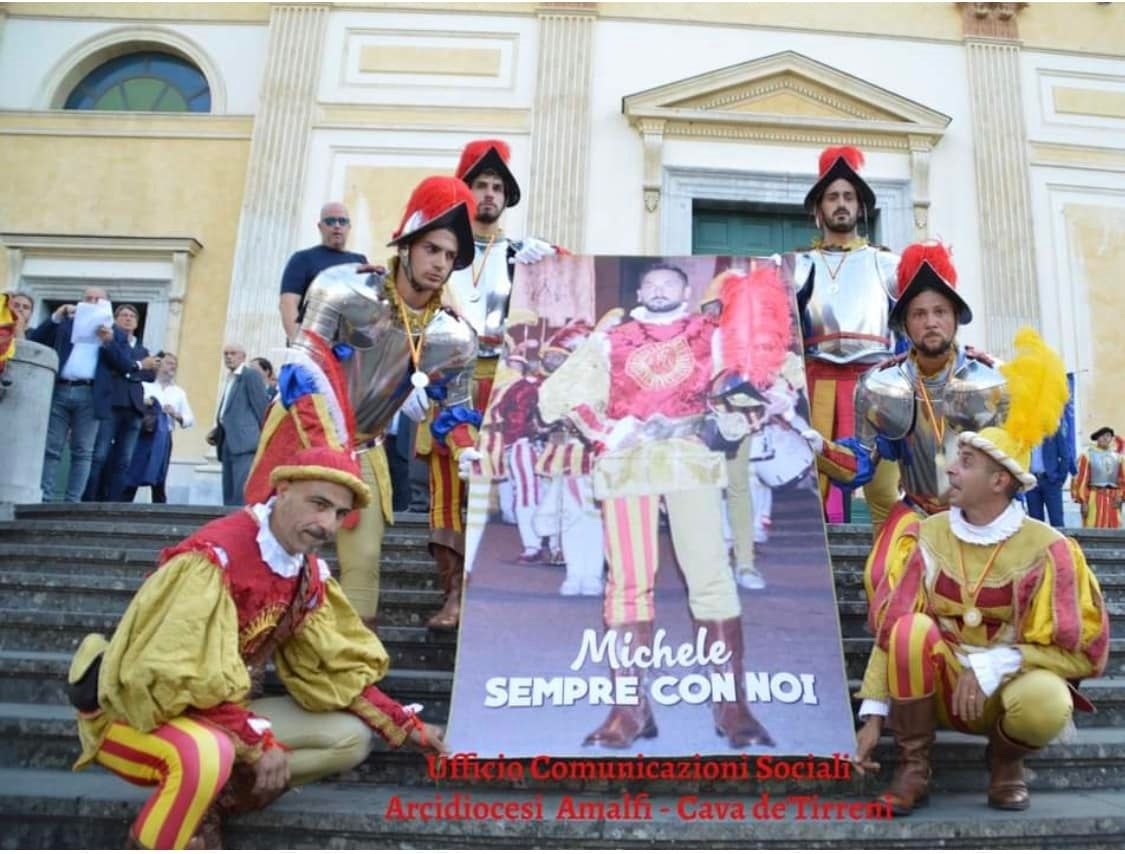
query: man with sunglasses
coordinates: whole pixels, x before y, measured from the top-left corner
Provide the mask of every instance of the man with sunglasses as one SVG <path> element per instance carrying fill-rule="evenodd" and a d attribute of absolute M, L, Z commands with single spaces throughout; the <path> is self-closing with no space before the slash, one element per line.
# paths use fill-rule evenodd
<path fill-rule="evenodd" d="M 288 261 L 282 276 L 279 307 L 287 341 L 293 341 L 304 313 L 305 295 L 311 283 L 321 271 L 333 266 L 349 263 L 367 263 L 366 257 L 360 253 L 350 252 L 345 249 L 350 231 L 351 223 L 347 208 L 340 202 L 328 202 L 321 209 L 317 226 L 321 236 L 321 244 L 295 252 Z"/>

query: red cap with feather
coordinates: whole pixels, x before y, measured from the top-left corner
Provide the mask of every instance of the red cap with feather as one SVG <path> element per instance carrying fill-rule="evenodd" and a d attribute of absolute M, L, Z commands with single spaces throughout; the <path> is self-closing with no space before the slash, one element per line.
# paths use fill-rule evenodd
<path fill-rule="evenodd" d="M 873 191 L 858 173 L 865 163 L 865 159 L 861 150 L 852 146 L 833 146 L 824 149 L 820 155 L 818 165 L 818 179 L 805 197 L 805 208 L 811 211 L 815 209 L 828 186 L 837 179 L 843 178 L 853 185 L 863 205 L 869 213 L 875 209 L 876 197 Z"/>
<path fill-rule="evenodd" d="M 505 185 L 505 207 L 510 208 L 515 207 L 520 199 L 520 188 L 509 168 L 510 156 L 510 149 L 507 143 L 496 139 L 483 139 L 469 142 L 463 149 L 456 171 L 456 177 L 462 180 L 466 185 L 471 186 L 476 176 L 486 171 L 493 171 L 501 177 Z"/>
<path fill-rule="evenodd" d="M 947 247 L 936 240 L 909 245 L 902 253 L 897 271 L 897 299 L 889 318 L 890 324 L 899 329 L 905 328 L 905 316 L 911 301 L 922 292 L 932 290 L 945 296 L 952 302 L 960 325 L 970 324 L 972 317 L 971 308 L 956 291 L 957 273 Z"/>
<path fill-rule="evenodd" d="M 401 243 L 409 244 L 419 235 L 438 228 L 447 228 L 454 232 L 458 241 L 458 252 L 453 269 L 461 269 L 469 266 L 472 262 L 475 252 L 470 216 L 475 207 L 475 199 L 464 183 L 458 179 L 445 176 L 431 176 L 419 183 L 413 191 L 407 204 L 400 225 L 393 234 L 388 246 L 395 246 Z"/>

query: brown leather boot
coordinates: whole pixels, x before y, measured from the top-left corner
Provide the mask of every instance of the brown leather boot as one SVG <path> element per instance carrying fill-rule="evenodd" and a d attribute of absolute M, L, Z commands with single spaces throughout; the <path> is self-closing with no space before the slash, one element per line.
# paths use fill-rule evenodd
<path fill-rule="evenodd" d="M 456 630 L 459 624 L 462 592 L 464 560 L 463 556 L 445 546 L 434 544 L 433 549 L 434 558 L 437 563 L 446 597 L 442 609 L 426 623 L 430 629 L 445 631 Z"/>
<path fill-rule="evenodd" d="M 932 695 L 911 700 L 892 700 L 889 723 L 893 730 L 898 755 L 893 779 L 890 787 L 884 794 L 884 799 L 889 802 L 892 814 L 896 816 L 907 816 L 915 809 L 928 803 L 931 774 L 930 753 L 935 738 L 936 720 L 934 699 Z"/>
<path fill-rule="evenodd" d="M 611 674 L 615 679 L 619 677 L 637 677 L 639 702 L 635 705 L 614 705 L 605 721 L 585 738 L 583 745 L 622 749 L 629 748 L 637 738 L 653 739 L 658 733 L 645 689 L 645 673 L 641 668 L 620 666 L 611 670 Z M 626 633 L 632 633 L 628 645 L 632 651 L 641 646 L 651 648 L 653 639 L 653 622 L 610 624 L 607 629 L 616 631 L 615 651 L 619 660 L 626 643 Z"/>
<path fill-rule="evenodd" d="M 740 748 L 752 745 L 774 746 L 774 740 L 748 709 L 745 691 L 744 642 L 740 616 L 718 621 L 694 620 L 697 633 L 700 628 L 705 630 L 704 649 L 708 649 L 717 640 L 721 640 L 730 654 L 728 661 L 721 665 L 712 665 L 715 673 L 732 676 L 735 692 L 735 701 L 713 701 L 712 709 L 717 734 L 726 737 L 731 748 Z"/>
<path fill-rule="evenodd" d="M 1016 811 L 1028 809 L 1030 803 L 1030 796 L 1024 777 L 1023 757 L 1035 750 L 1010 741 L 1004 734 L 999 721 L 989 734 L 990 782 L 988 792 L 988 805 L 995 809 Z"/>

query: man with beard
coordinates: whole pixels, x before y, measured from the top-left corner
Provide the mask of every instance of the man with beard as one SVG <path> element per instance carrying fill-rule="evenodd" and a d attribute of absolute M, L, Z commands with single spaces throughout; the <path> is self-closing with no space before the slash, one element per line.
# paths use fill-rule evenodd
<path fill-rule="evenodd" d="M 957 275 L 947 249 L 939 243 L 915 243 L 905 250 L 899 265 L 897 301 L 889 319 L 893 327 L 910 341 L 911 349 L 888 366 L 872 370 L 862 377 L 856 391 L 856 437 L 826 442 L 814 429 L 805 432 L 817 451 L 819 471 L 842 485 L 857 486 L 869 481 L 880 458 L 898 461 L 904 495 L 892 508 L 867 561 L 864 579 L 869 605 L 869 618 L 880 609 L 875 596 L 887 571 L 901 566 L 912 544 L 901 536 L 909 525 L 948 508 L 947 462 L 957 452 L 957 435 L 962 431 L 1000 424 L 1007 405 L 1006 380 L 987 357 L 959 345 L 956 340 L 958 328 L 972 321 L 971 309 L 956 291 Z"/>
<path fill-rule="evenodd" d="M 728 358 L 718 335 L 721 323 L 712 315 L 688 310 L 690 288 L 686 274 L 677 267 L 658 262 L 642 275 L 630 319 L 605 331 L 593 333 L 540 387 L 539 409 L 542 420 L 548 424 L 566 418 L 593 448 L 594 495 L 601 503 L 609 572 L 603 607 L 608 642 L 620 661 L 625 648 L 652 650 L 655 620 L 655 579 L 659 564 L 658 523 L 661 498 L 665 504 L 673 547 L 686 582 L 694 631 L 701 649 L 723 648 L 729 655 L 712 664 L 716 676 L 732 682 L 734 698 L 712 701 L 714 729 L 733 748 L 775 743 L 747 707 L 744 678 L 744 645 L 739 594 L 729 567 L 722 530 L 722 490 L 726 483 L 725 455 L 710 448 L 703 438 L 711 381 Z M 637 704 L 614 706 L 603 724 L 585 738 L 584 745 L 627 750 L 637 738 L 654 738 L 658 734 L 646 688 Z M 613 678 L 633 677 L 645 685 L 645 667 L 622 664 L 613 668 Z"/>
<path fill-rule="evenodd" d="M 857 231 L 860 218 L 867 222 L 876 207 L 876 195 L 859 174 L 865 162 L 861 150 L 851 147 L 827 147 L 819 157 L 819 178 L 807 194 L 804 207 L 814 214 L 820 234 L 811 249 L 785 254 L 782 264 L 797 293 L 803 333 L 812 427 L 832 439 L 855 434 L 854 392 L 860 375 L 892 354 L 894 345 L 888 318 L 894 302 L 895 272 L 899 258 L 884 247 L 873 246 Z M 883 459 L 863 488 L 877 534 L 898 494 L 898 471 L 894 461 Z M 829 479 L 820 476 L 821 498 L 829 503 Z"/>
<path fill-rule="evenodd" d="M 481 416 L 471 405 L 471 373 L 477 342 L 470 324 L 442 305 L 443 287 L 451 273 L 470 264 L 473 253 L 469 211 L 474 200 L 464 184 L 449 176 L 429 176 L 414 188 L 390 244 L 397 250 L 384 277 L 382 266 L 340 265 L 323 272 L 309 289 L 306 314 L 287 352 L 279 377 L 279 396 L 267 415 L 246 493 L 249 500 L 263 501 L 269 492 L 271 471 L 297 449 L 316 443 L 353 449 L 363 478 L 375 499 L 344 525 L 337 540 L 341 587 L 369 629 L 375 626 L 379 595 L 381 548 L 385 524 L 393 524 L 391 480 L 383 444 L 385 431 L 403 403 L 419 396 L 427 407 L 431 398 L 439 402 L 436 416 L 425 432 L 437 450 L 456 465 L 460 453 L 472 453 Z"/>
<path fill-rule="evenodd" d="M 77 710 L 82 752 L 75 769 L 95 762 L 127 780 L 156 789 L 131 827 L 130 846 L 151 849 L 220 848 L 219 825 L 223 814 L 260 809 L 292 787 L 352 768 L 368 755 L 372 730 L 394 747 L 407 743 L 422 751 L 445 752 L 440 732 L 382 692 L 376 685 L 388 672 L 389 659 L 379 639 L 364 627 L 316 551 L 329 543 L 345 515 L 370 503 L 371 494 L 349 452 L 320 447 L 302 450 L 271 472 L 272 497 L 209 523 L 161 555 L 160 566 L 140 587 L 109 640 L 99 634 L 87 635 L 74 656 L 68 678 L 71 699 Z M 249 702 L 252 669 L 272 660 L 288 694 Z"/>
<path fill-rule="evenodd" d="M 472 264 L 450 277 L 447 303 L 471 324 L 478 336 L 479 349 L 474 371 L 475 392 L 473 398 L 478 411 L 485 411 L 500 355 L 515 263 L 535 263 L 558 252 L 558 248 L 535 238 L 515 240 L 505 235 L 500 223 L 504 210 L 517 206 L 522 193 L 509 167 L 510 147 L 500 140 L 485 139 L 469 142 L 463 150 L 455 175 L 468 186 L 476 202 L 471 221 L 475 250 Z M 430 447 L 428 431 L 420 430 L 416 450 L 420 456 L 428 456 L 431 500 L 430 519 L 431 531 L 430 550 L 438 567 L 446 597 L 444 608 L 427 622 L 430 629 L 453 630 L 459 625 L 461 589 L 465 558 L 465 539 L 463 515 L 464 489 L 457 466 L 448 454 Z M 472 516 L 486 515 L 491 485 L 488 480 L 476 480 L 470 489 L 469 512 Z M 402 410 L 412 421 L 424 420 L 429 403 L 416 393 Z"/>
<path fill-rule="evenodd" d="M 1036 485 L 1030 469 L 1030 450 L 1049 432 L 1055 430 L 1069 394 L 1062 360 L 1029 328 L 1016 335 L 1015 357 L 1001 368 L 1010 385 L 1010 410 L 1003 426 L 959 433 L 948 466 L 950 509 L 909 525 L 901 537 L 909 558 L 881 581 L 879 610 L 872 617 L 876 640 L 863 678 L 861 715 L 866 721 L 857 735 L 856 767 L 864 771 L 878 768 L 870 759 L 888 714 L 898 752 L 893 782 L 882 798 L 894 815 L 907 815 L 927 802 L 931 787 L 931 752 L 936 726 L 988 736 L 987 764 L 991 773 L 986 803 L 996 810 L 1024 810 L 1031 804 L 1023 767 L 1024 758 L 1052 741 L 1070 722 L 1073 708 L 1093 709 L 1074 687 L 1075 681 L 1102 673 L 1109 654 L 1109 618 L 1099 586 L 1078 545 L 1053 528 L 1027 518 L 1016 494 Z"/>

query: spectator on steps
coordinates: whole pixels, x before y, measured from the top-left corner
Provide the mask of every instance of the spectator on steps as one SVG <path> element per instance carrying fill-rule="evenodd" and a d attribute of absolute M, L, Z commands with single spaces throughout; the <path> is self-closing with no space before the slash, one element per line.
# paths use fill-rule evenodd
<path fill-rule="evenodd" d="M 141 432 L 129 469 L 124 500 L 132 501 L 139 486 L 151 486 L 152 503 L 167 503 L 167 498 L 165 485 L 172 451 L 172 436 L 176 427 L 187 428 L 194 424 L 194 416 L 185 392 L 174 380 L 179 361 L 174 353 L 162 352 L 157 354 L 160 363 L 155 383 L 144 383 L 145 409 Z"/>

